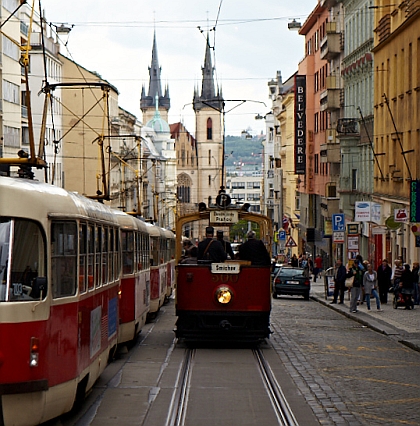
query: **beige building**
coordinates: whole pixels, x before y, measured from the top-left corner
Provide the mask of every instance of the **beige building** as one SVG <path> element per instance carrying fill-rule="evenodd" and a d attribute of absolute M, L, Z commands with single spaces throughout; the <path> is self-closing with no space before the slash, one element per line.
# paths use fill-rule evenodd
<path fill-rule="evenodd" d="M 112 140 L 103 137 L 108 134 L 108 129 L 111 125 L 109 117 L 118 117 L 118 90 L 112 86 L 95 73 L 87 70 L 61 54 L 60 59 L 62 63 L 62 83 L 71 85 L 62 90 L 63 116 L 63 139 L 61 145 L 63 160 L 63 183 L 65 188 L 91 197 L 96 195 L 102 197 L 108 194 L 109 172 L 107 147 L 111 146 L 114 151 L 118 153 L 118 146 L 112 147 Z"/>

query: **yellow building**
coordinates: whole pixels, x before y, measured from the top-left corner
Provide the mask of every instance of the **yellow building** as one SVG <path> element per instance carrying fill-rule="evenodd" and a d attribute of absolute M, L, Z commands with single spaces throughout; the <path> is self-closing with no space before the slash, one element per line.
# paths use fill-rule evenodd
<path fill-rule="evenodd" d="M 378 1 L 375 10 L 374 51 L 374 141 L 379 167 L 375 166 L 374 179 L 374 192 L 376 199 L 382 206 L 382 219 L 393 218 L 396 210 L 410 210 L 410 184 L 412 179 L 420 179 L 419 147 L 420 143 L 418 116 L 420 105 L 420 59 L 420 1 L 391 2 L 390 0 Z M 389 260 L 394 260 L 398 255 L 402 255 L 405 262 L 411 263 L 419 260 L 420 252 L 415 246 L 415 240 L 407 220 L 399 229 L 390 230 L 375 241 L 378 247 Z"/>
<path fill-rule="evenodd" d="M 62 119 L 63 127 L 62 131 L 63 139 L 60 144 L 63 156 L 63 185 L 67 190 L 75 191 L 88 196 L 94 196 L 100 193 L 105 195 L 106 189 L 103 184 L 104 175 L 102 171 L 101 156 L 101 136 L 108 135 L 108 129 L 112 125 L 107 118 L 118 117 L 118 90 L 111 86 L 97 74 L 86 69 L 64 56 L 60 55 L 62 63 L 62 83 L 79 83 L 81 86 L 71 86 L 62 90 L 63 119 Z M 106 179 L 108 179 L 108 156 L 106 147 L 111 143 L 110 139 L 105 139 L 103 149 L 105 157 Z M 105 83 L 110 88 L 108 92 L 101 90 L 101 86 L 87 86 L 86 83 Z"/>

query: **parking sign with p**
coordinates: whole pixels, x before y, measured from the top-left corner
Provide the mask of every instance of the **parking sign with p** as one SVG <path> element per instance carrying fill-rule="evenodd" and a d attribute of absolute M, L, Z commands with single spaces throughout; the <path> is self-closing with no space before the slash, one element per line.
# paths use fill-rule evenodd
<path fill-rule="evenodd" d="M 345 221 L 344 214 L 342 213 L 338 214 L 333 214 L 332 217 L 333 232 L 344 232 L 345 230 Z"/>

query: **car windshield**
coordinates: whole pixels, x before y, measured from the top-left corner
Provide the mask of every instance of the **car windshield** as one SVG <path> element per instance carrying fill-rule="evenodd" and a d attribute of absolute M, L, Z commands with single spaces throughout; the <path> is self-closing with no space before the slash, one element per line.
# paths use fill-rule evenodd
<path fill-rule="evenodd" d="M 303 275 L 304 270 L 302 269 L 293 269 L 283 268 L 280 273 L 282 276 L 287 277 L 299 276 Z"/>

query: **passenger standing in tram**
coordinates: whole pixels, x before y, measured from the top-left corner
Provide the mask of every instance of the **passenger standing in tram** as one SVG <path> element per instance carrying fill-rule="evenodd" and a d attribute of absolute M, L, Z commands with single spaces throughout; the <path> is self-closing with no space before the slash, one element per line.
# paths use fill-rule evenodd
<path fill-rule="evenodd" d="M 224 240 L 223 235 L 223 231 L 219 230 L 218 230 L 216 236 L 217 234 L 217 240 L 220 241 L 228 257 L 228 259 L 234 259 L 234 255 L 233 250 L 229 241 Z"/>
<path fill-rule="evenodd" d="M 206 238 L 198 244 L 198 254 L 197 259 L 199 260 L 213 262 L 222 262 L 226 260 L 227 256 L 220 241 L 214 239 L 214 228 L 210 226 L 206 228 Z"/>
<path fill-rule="evenodd" d="M 247 241 L 242 244 L 239 248 L 239 258 L 242 260 L 247 260 L 251 261 L 251 265 L 266 266 L 271 266 L 271 261 L 270 256 L 263 242 L 255 238 L 256 233 L 250 229 L 247 234 Z"/>

